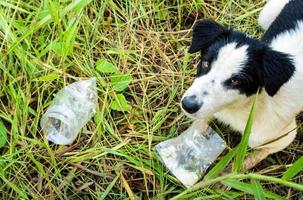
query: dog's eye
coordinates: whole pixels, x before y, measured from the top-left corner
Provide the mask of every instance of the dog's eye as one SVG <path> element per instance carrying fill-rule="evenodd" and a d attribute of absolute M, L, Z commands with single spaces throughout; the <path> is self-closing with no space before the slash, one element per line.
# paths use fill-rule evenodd
<path fill-rule="evenodd" d="M 208 61 L 202 60 L 200 60 L 200 61 L 197 68 L 197 77 L 207 74 L 210 70 L 210 66 L 211 67 Z"/>
<path fill-rule="evenodd" d="M 240 84 L 240 80 L 234 77 L 235 78 L 233 78 L 230 80 L 232 85 L 234 85 L 235 86 Z"/>
<path fill-rule="evenodd" d="M 202 61 L 202 66 L 203 64 L 204 68 L 208 68 L 209 66 L 209 62 L 205 61 Z"/>

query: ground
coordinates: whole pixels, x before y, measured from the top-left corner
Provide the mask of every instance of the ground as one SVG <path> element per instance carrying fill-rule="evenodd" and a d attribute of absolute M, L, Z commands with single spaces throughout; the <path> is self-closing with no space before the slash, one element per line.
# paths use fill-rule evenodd
<path fill-rule="evenodd" d="M 43 0 L 5 0 L 0 2 L 0 36 L 1 40 L 0 65 L 0 159 L 0 199 L 169 199 L 181 193 L 181 199 L 254 199 L 254 195 L 260 198 L 269 191 L 280 196 L 274 198 L 303 199 L 303 173 L 297 173 L 302 169 L 302 165 L 291 167 L 303 155 L 302 132 L 302 116 L 298 116 L 299 132 L 297 139 L 285 150 L 269 157 L 250 172 L 245 180 L 231 173 L 224 181 L 233 187 L 222 190 L 209 187 L 219 179 L 203 180 L 195 190 L 186 190 L 186 194 L 182 193 L 185 189 L 167 170 L 152 149 L 157 143 L 176 136 L 192 122 L 182 114 L 179 107 L 180 98 L 193 79 L 195 72 L 195 61 L 198 55 L 188 55 L 187 50 L 190 43 L 190 31 L 195 21 L 204 17 L 213 19 L 239 30 L 244 31 L 256 37 L 260 37 L 262 32 L 255 19 L 266 1 L 262 0 L 168 0 L 103 0 L 99 1 L 83 0 Z M 97 114 L 83 129 L 73 144 L 68 146 L 60 146 L 47 142 L 39 124 L 41 118 L 57 92 L 64 86 L 75 81 L 97 76 L 99 102 Z M 216 122 L 229 146 L 234 147 L 240 140 L 240 136 Z M 295 171 L 288 181 L 280 177 L 290 168 Z M 224 153 L 217 161 L 224 160 Z M 260 178 L 258 174 L 265 175 Z"/>

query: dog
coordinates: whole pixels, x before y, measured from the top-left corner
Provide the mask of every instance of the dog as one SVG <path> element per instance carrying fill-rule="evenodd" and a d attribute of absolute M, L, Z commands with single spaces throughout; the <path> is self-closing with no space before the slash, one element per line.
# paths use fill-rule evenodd
<path fill-rule="evenodd" d="M 201 57 L 197 66 L 197 75 L 189 89 L 185 93 L 181 100 L 181 108 L 188 117 L 195 119 L 191 127 L 198 133 L 202 133 L 208 126 L 209 121 L 214 118 L 228 125 L 236 131 L 242 132 L 245 128 L 255 95 L 258 93 L 257 104 L 252 130 L 248 144 L 254 151 L 246 157 L 243 166 L 245 170 L 251 169 L 269 155 L 280 151 L 287 147 L 296 137 L 296 117 L 303 109 L 303 0 L 269 0 L 261 12 L 258 21 L 265 32 L 261 40 L 250 37 L 244 33 L 227 28 L 210 19 L 204 19 L 195 24 L 189 53 L 201 52 Z"/>

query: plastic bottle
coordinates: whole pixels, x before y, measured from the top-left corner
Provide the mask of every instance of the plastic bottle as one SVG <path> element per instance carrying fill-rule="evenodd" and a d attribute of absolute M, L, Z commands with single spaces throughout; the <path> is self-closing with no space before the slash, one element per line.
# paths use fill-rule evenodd
<path fill-rule="evenodd" d="M 71 144 L 76 138 L 81 129 L 91 118 L 95 114 L 97 105 L 97 95 L 96 78 L 90 78 L 92 79 L 79 81 L 71 84 L 67 86 L 60 90 L 44 115 L 41 120 L 41 125 L 42 129 L 46 134 L 46 139 L 56 144 L 64 145 Z"/>

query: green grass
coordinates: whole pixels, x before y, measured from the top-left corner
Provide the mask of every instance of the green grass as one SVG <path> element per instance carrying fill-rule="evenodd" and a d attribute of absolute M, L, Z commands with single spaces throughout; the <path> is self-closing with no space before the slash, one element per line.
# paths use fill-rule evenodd
<path fill-rule="evenodd" d="M 220 157 L 218 163 L 205 179 L 192 188 L 187 190 L 170 174 L 153 151 L 154 145 L 162 141 L 176 136 L 190 125 L 191 121 L 182 115 L 179 106 L 180 97 L 192 81 L 195 70 L 190 63 L 198 57 L 186 54 L 190 39 L 190 30 L 195 21 L 203 17 L 208 17 L 257 37 L 263 33 L 257 24 L 256 18 L 265 1 L 261 0 L 207 0 L 126 0 L 122 1 L 112 0 L 93 1 L 89 0 L 43 0 L 1 0 L 0 5 L 0 36 L 1 40 L 0 65 L 0 199 L 168 199 L 173 197 L 183 199 L 254 199 L 254 197 L 273 199 L 299 199 L 303 197 L 302 186 L 303 181 L 302 166 L 303 145 L 300 140 L 302 129 L 300 124 L 298 138 L 285 150 L 269 157 L 248 174 L 232 173 L 225 176 L 215 176 L 237 155 L 239 161 L 243 159 L 238 153 L 238 148 Z M 59 89 L 72 82 L 94 76 L 98 78 L 99 105 L 97 114 L 85 127 L 72 146 L 57 146 L 46 141 L 38 122 Z M 229 146 L 233 147 L 239 137 L 222 125 L 217 124 Z M 225 190 L 212 189 L 211 185 L 220 181 L 230 187 Z M 106 62 L 108 68 L 104 69 L 97 64 Z M 302 124 L 302 117 L 298 116 L 298 123 Z"/>

